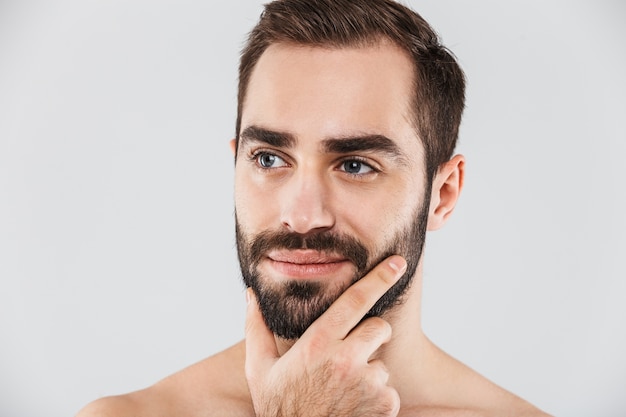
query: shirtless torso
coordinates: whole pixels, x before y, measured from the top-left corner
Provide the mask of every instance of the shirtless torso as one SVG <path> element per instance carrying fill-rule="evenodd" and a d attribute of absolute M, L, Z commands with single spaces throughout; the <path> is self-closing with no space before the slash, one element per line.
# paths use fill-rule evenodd
<path fill-rule="evenodd" d="M 245 346 L 243 341 L 213 356 L 207 358 L 162 380 L 149 388 L 123 395 L 103 398 L 89 404 L 77 417 L 251 417 L 255 416 L 244 372 Z M 435 356 L 440 357 L 435 360 L 449 370 L 441 373 L 447 375 L 439 380 L 447 379 L 446 386 L 453 387 L 453 393 L 457 398 L 455 403 L 433 397 L 430 402 L 403 403 L 398 416 L 425 417 L 501 417 L 506 416 L 529 417 L 547 417 L 549 416 L 518 397 L 500 388 L 439 350 L 433 346 Z"/>

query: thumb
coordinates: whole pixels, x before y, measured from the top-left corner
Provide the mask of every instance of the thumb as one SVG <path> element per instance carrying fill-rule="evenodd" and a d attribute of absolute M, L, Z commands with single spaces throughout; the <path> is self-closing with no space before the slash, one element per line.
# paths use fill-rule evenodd
<path fill-rule="evenodd" d="M 270 331 L 265 322 L 259 307 L 257 299 L 252 289 L 248 288 L 246 294 L 248 303 L 247 307 L 245 329 L 245 335 L 246 361 L 245 366 L 247 375 L 262 375 L 279 357 L 279 355 L 273 332 Z"/>

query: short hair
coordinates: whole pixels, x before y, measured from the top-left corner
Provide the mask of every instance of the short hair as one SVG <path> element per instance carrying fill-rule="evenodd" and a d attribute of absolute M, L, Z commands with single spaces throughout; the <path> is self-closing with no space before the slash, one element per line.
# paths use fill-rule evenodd
<path fill-rule="evenodd" d="M 258 22 L 250 32 L 240 56 L 236 137 L 240 135 L 243 106 L 252 71 L 263 53 L 271 44 L 282 43 L 331 48 L 362 47 L 377 44 L 384 40 L 389 40 L 407 53 L 414 65 L 414 89 L 411 118 L 425 151 L 426 174 L 429 182 L 440 165 L 451 158 L 456 146 L 465 100 L 465 76 L 454 55 L 441 43 L 438 35 L 420 15 L 400 3 L 390 0 L 275 0 L 265 5 Z"/>

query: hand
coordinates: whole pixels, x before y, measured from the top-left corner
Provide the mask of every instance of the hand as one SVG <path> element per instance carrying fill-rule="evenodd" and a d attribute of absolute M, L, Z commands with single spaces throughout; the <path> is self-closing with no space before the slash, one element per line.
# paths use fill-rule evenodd
<path fill-rule="evenodd" d="M 389 375 L 382 361 L 370 357 L 391 338 L 391 326 L 381 318 L 373 317 L 360 321 L 375 303 L 399 278 L 406 268 L 406 262 L 400 256 L 391 256 L 378 265 L 369 273 L 350 287 L 312 324 L 298 341 L 281 358 L 273 334 L 266 326 L 252 291 L 248 290 L 249 301 L 246 320 L 246 356 L 245 371 L 255 411 L 257 417 L 344 417 L 355 416 L 390 417 L 397 416 L 400 406 L 400 399 L 396 390 L 387 385 Z"/>

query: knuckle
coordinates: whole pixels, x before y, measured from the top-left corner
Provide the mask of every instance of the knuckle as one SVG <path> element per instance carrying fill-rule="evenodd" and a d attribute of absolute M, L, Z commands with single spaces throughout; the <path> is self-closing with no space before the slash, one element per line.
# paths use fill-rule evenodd
<path fill-rule="evenodd" d="M 330 340 L 324 329 L 317 328 L 315 332 L 311 332 L 308 337 L 306 343 L 300 345 L 301 358 L 305 363 L 309 363 L 317 361 L 323 353 L 329 350 L 330 346 Z"/>
<path fill-rule="evenodd" d="M 368 318 L 362 322 L 362 326 L 363 325 L 369 328 L 377 330 L 383 332 L 390 332 L 392 328 L 389 322 L 380 317 L 374 316 Z"/>
<path fill-rule="evenodd" d="M 353 355 L 349 352 L 343 351 L 335 353 L 327 362 L 325 368 L 326 373 L 335 377 L 341 380 L 350 378 L 350 376 L 354 373 L 355 367 L 353 360 Z"/>
<path fill-rule="evenodd" d="M 379 267 L 374 270 L 375 276 L 387 286 L 392 285 L 396 280 L 396 272 L 389 267 Z"/>
<path fill-rule="evenodd" d="M 379 410 L 382 416 L 387 416 L 389 417 L 397 415 L 400 409 L 400 400 L 398 392 L 394 389 L 388 386 L 380 391 L 380 400 L 381 400 L 379 404 L 380 410 Z"/>
<path fill-rule="evenodd" d="M 383 361 L 379 359 L 376 359 L 372 360 L 368 363 L 371 369 L 372 369 L 377 373 L 380 375 L 385 375 L 385 380 L 387 376 L 388 378 L 388 369 Z"/>
<path fill-rule="evenodd" d="M 348 321 L 350 316 L 349 311 L 349 307 L 338 305 L 334 305 L 333 308 L 328 309 L 325 314 L 325 319 L 330 327 L 342 326 L 346 322 Z"/>
<path fill-rule="evenodd" d="M 359 326 L 358 337 L 362 340 L 366 342 L 377 340 L 387 340 L 391 335 L 392 329 L 390 324 L 386 321 L 381 318 L 377 317 L 370 317 L 362 322 Z"/>
<path fill-rule="evenodd" d="M 352 286 L 349 291 L 346 292 L 347 296 L 347 306 L 353 309 L 357 309 L 368 303 L 370 301 L 371 295 L 368 291 L 358 286 Z"/>
<path fill-rule="evenodd" d="M 342 326 L 347 322 L 352 321 L 354 315 L 359 311 L 363 310 L 363 306 L 366 305 L 373 304 L 373 301 L 369 301 L 369 297 L 371 297 L 364 289 L 352 286 L 344 294 L 340 303 L 336 303 L 324 313 L 324 319 L 329 327 L 338 327 Z"/>

